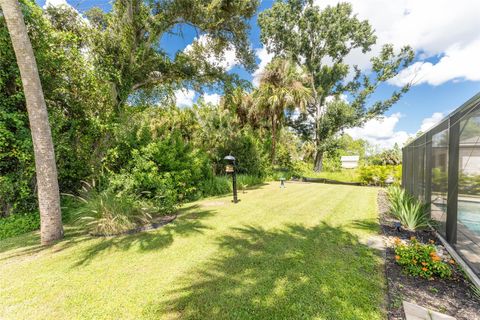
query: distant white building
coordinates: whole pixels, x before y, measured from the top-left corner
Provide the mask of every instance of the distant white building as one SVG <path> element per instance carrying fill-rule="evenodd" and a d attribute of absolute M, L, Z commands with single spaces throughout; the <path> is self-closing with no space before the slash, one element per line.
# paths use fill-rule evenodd
<path fill-rule="evenodd" d="M 342 156 L 341 159 L 341 167 L 344 168 L 350 169 L 359 167 L 358 166 L 359 158 L 359 156 Z"/>

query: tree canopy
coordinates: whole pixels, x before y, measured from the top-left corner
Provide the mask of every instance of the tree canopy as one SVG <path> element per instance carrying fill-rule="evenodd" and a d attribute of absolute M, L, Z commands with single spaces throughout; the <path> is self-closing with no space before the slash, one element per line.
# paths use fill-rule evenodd
<path fill-rule="evenodd" d="M 262 72 L 258 87 L 228 69 L 232 63 L 239 64 L 252 73 L 256 66 L 249 38 L 249 26 L 257 11 L 259 0 L 151 0 L 116 0 L 108 13 L 95 7 L 82 14 L 68 6 L 40 8 L 33 0 L 22 0 L 21 5 L 37 62 L 50 121 L 61 193 L 83 198 L 80 202 L 63 197 L 67 209 L 62 213 L 65 222 L 74 216 L 87 214 L 96 223 L 113 211 L 126 215 L 112 220 L 125 222 L 122 229 L 153 217 L 174 212 L 183 202 L 230 191 L 230 185 L 225 175 L 223 158 L 229 153 L 235 156 L 241 185 L 249 185 L 263 180 L 305 175 L 313 162 L 318 170 L 325 160 L 329 169 L 338 170 L 340 155 L 358 154 L 364 159 L 368 143 L 343 135 L 343 129 L 355 126 L 383 113 L 409 89 L 408 84 L 383 101 L 371 101 L 372 95 L 380 85 L 393 77 L 412 60 L 412 51 L 407 47 L 397 50 L 388 44 L 381 47 L 371 61 L 371 68 L 363 71 L 347 62 L 349 55 L 357 49 L 367 55 L 377 50 L 375 34 L 369 23 L 358 18 L 346 3 L 323 9 L 306 0 L 276 1 L 271 8 L 259 14 L 262 42 L 275 56 Z M 0 13 L 0 237 L 13 234 L 1 223 L 12 220 L 14 231 L 38 228 L 38 203 L 34 195 L 39 186 L 35 176 L 33 146 L 19 70 L 4 18 Z M 190 107 L 175 105 L 174 92 L 185 88 L 198 93 L 213 92 L 221 96 L 219 103 L 208 103 L 206 99 L 199 99 Z M 184 28 L 197 31 L 197 37 L 189 46 L 172 52 L 163 39 L 182 35 Z M 226 61 L 226 53 L 233 53 L 235 62 Z"/>
<path fill-rule="evenodd" d="M 313 101 L 308 107 L 308 115 L 300 119 L 298 127 L 308 131 L 305 135 L 314 140 L 316 148 L 315 170 L 321 170 L 323 153 L 330 147 L 331 138 L 342 129 L 360 125 L 367 120 L 383 113 L 396 102 L 411 87 L 407 85 L 396 91 L 388 99 L 372 102 L 368 100 L 380 84 L 394 77 L 413 60 L 414 54 L 409 46 L 396 51 L 391 44 L 384 44 L 378 55 L 371 59 L 371 69 L 364 72 L 357 66 L 348 64 L 346 58 L 355 50 L 360 50 L 364 55 L 371 51 L 377 39 L 371 26 L 368 21 L 359 19 L 353 12 L 350 4 L 342 3 L 322 9 L 311 0 L 279 0 L 270 8 L 258 14 L 262 41 L 269 51 L 292 60 L 305 67 L 311 78 L 310 85 Z"/>
<path fill-rule="evenodd" d="M 95 65 L 101 76 L 111 84 L 113 101 L 118 109 L 127 102 L 129 98 L 139 92 L 148 93 L 159 87 L 176 87 L 193 86 L 198 89 L 206 85 L 213 85 L 219 82 L 228 83 L 239 79 L 234 75 L 227 74 L 221 64 L 215 62 L 224 59 L 222 55 L 226 49 L 233 49 L 237 60 L 249 70 L 254 69 L 254 57 L 248 38 L 249 26 L 247 22 L 255 13 L 259 0 L 217 1 L 196 0 L 192 1 L 182 0 L 162 1 L 118 0 L 113 3 L 112 12 L 105 13 L 96 7 L 85 13 L 93 28 L 89 30 L 91 41 L 88 47 L 93 57 Z M 160 40 L 167 34 L 172 33 L 186 25 L 195 28 L 200 35 L 188 50 L 179 51 L 172 58 L 160 44 Z"/>

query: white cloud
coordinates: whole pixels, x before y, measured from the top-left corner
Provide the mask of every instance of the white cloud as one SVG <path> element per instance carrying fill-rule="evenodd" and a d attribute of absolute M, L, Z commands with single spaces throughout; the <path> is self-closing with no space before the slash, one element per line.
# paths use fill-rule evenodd
<path fill-rule="evenodd" d="M 408 133 L 405 131 L 395 131 L 395 128 L 401 117 L 401 113 L 396 113 L 389 116 L 385 116 L 367 121 L 362 127 L 358 127 L 345 130 L 345 132 L 355 139 L 363 139 L 380 149 L 385 149 L 392 148 L 397 143 L 400 147 L 413 135 Z"/>
<path fill-rule="evenodd" d="M 433 127 L 438 123 L 444 118 L 444 114 L 440 112 L 434 112 L 431 117 L 426 118 L 422 120 L 422 123 L 419 131 L 423 132 L 424 133 L 426 132 Z"/>
<path fill-rule="evenodd" d="M 416 84 L 427 83 L 433 85 L 438 85 L 453 80 L 469 80 L 476 81 L 480 80 L 480 32 L 480 20 L 478 16 L 480 12 L 480 1 L 476 0 L 398 0 L 394 1 L 374 0 L 352 0 L 353 10 L 360 18 L 369 20 L 375 30 L 378 37 L 378 41 L 371 54 L 365 55 L 358 50 L 351 53 L 346 62 L 358 64 L 364 71 L 370 67 L 369 58 L 378 52 L 383 43 L 393 43 L 397 48 L 407 44 L 413 47 L 421 61 L 402 73 L 397 79 L 390 81 L 395 85 L 402 85 L 413 79 Z M 344 0 L 316 0 L 317 4 L 322 8 L 328 5 L 334 5 Z M 425 61 L 425 59 L 442 57 L 435 63 Z"/>
<path fill-rule="evenodd" d="M 193 105 L 193 101 L 195 96 L 195 92 L 194 90 L 186 89 L 178 89 L 180 90 L 176 90 L 174 94 L 177 106 L 182 107 L 180 106 L 186 107 L 190 107 Z"/>
<path fill-rule="evenodd" d="M 273 53 L 268 53 L 267 49 L 264 47 L 260 48 L 257 48 L 255 52 L 256 56 L 260 59 L 260 63 L 258 64 L 258 68 L 253 74 L 253 81 L 252 81 L 255 86 L 258 86 L 261 75 L 263 71 L 270 61 L 273 59 L 274 55 Z"/>
<path fill-rule="evenodd" d="M 362 127 L 358 127 L 347 129 L 344 131 L 355 139 L 364 139 L 374 146 L 376 146 L 379 150 L 392 148 L 397 143 L 401 148 L 409 138 L 414 137 L 416 133 L 410 133 L 401 130 L 397 131 L 395 129 L 402 116 L 400 113 L 395 113 L 389 116 L 385 116 L 367 121 Z M 420 131 L 424 133 L 440 122 L 444 118 L 444 114 L 440 112 L 435 112 L 429 117 L 423 119 L 421 124 Z"/>
<path fill-rule="evenodd" d="M 49 6 L 56 7 L 66 6 L 67 7 L 71 7 L 67 2 L 66 0 L 46 0 L 45 5 L 42 7 L 45 9 L 49 7 Z"/>
<path fill-rule="evenodd" d="M 211 94 L 205 94 L 204 93 L 203 98 L 206 103 L 210 103 L 214 105 L 216 105 L 220 102 L 221 96 L 219 94 L 215 93 Z"/>
<path fill-rule="evenodd" d="M 223 70 L 227 71 L 231 70 L 235 66 L 240 63 L 236 57 L 236 52 L 235 48 L 231 46 L 224 50 L 221 55 L 217 56 L 212 52 L 208 52 L 209 44 L 209 35 L 204 34 L 199 37 L 194 39 L 194 43 L 198 44 L 206 49 L 205 58 L 209 63 L 215 66 L 221 67 Z M 193 51 L 193 43 L 186 46 L 185 50 L 183 51 L 187 53 Z"/>
<path fill-rule="evenodd" d="M 391 83 L 400 86 L 409 82 L 412 82 L 416 84 L 427 83 L 431 85 L 438 85 L 451 80 L 465 80 L 480 81 L 480 65 L 479 61 L 480 53 L 480 39 L 462 48 L 456 45 L 446 50 L 444 56 L 435 64 L 428 62 L 417 62 L 408 68 L 403 70 L 397 77 L 391 80 Z"/>

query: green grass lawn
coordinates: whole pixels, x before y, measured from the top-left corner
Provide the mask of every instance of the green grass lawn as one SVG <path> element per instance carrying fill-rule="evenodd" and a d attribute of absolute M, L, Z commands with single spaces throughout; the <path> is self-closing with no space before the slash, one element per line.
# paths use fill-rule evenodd
<path fill-rule="evenodd" d="M 322 178 L 339 181 L 344 182 L 359 182 L 359 177 L 357 169 L 342 169 L 341 171 L 329 172 L 313 172 L 313 171 L 307 175 L 306 176 L 310 178 Z"/>
<path fill-rule="evenodd" d="M 383 318 L 384 288 L 383 271 L 379 254 L 361 243 L 378 229 L 376 218 L 376 189 L 337 185 L 288 183 L 286 189 L 280 189 L 277 182 L 238 194 L 241 202 L 235 205 L 230 202 L 230 197 L 210 198 L 185 206 L 176 221 L 155 231 L 115 238 L 93 239 L 84 236 L 67 227 L 65 240 L 49 248 L 38 247 L 38 234 L 34 233 L 1 241 L 0 246 L 0 319 L 379 319 Z"/>

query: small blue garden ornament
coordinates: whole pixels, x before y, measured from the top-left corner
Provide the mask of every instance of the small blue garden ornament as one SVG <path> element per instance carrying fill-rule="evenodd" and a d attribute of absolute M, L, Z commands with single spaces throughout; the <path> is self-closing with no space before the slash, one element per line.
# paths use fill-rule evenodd
<path fill-rule="evenodd" d="M 283 177 L 281 177 L 280 179 L 281 185 L 280 183 L 280 188 L 286 188 L 285 184 L 285 180 L 287 180 Z"/>

